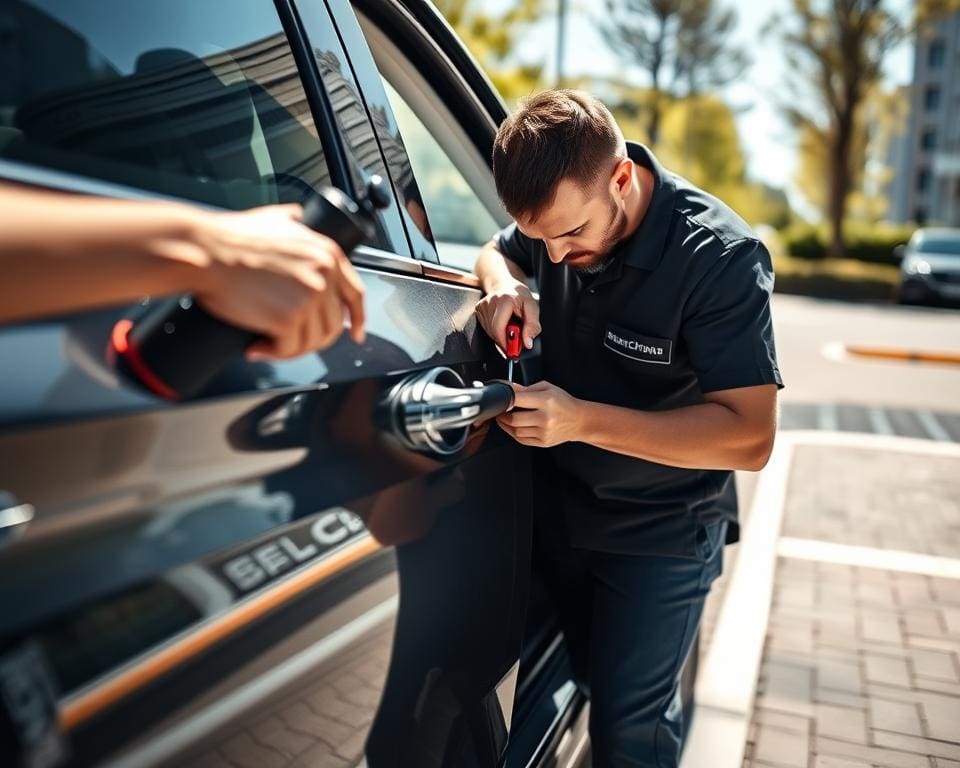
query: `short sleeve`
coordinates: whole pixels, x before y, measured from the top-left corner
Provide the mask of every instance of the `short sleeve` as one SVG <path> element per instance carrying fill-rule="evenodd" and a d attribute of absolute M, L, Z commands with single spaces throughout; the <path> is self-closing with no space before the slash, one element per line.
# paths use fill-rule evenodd
<path fill-rule="evenodd" d="M 782 389 L 783 383 L 777 362 L 770 305 L 774 276 L 769 252 L 760 241 L 740 241 L 722 254 L 690 295 L 685 309 L 682 333 L 688 349 L 690 362 L 698 377 L 701 391 L 708 392 L 766 384 L 775 384 Z"/>
<path fill-rule="evenodd" d="M 538 242 L 527 237 L 518 229 L 516 223 L 512 223 L 494 236 L 494 243 L 498 251 L 519 266 L 527 276 L 534 275 L 535 252 Z"/>

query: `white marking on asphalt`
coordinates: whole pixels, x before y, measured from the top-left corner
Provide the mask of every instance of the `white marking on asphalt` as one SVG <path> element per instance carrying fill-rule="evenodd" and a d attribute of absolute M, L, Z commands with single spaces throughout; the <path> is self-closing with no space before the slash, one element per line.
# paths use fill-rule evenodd
<path fill-rule="evenodd" d="M 846 362 L 849 357 L 844 344 L 838 341 L 832 341 L 824 344 L 821 348 L 821 353 L 824 358 L 834 362 Z"/>
<path fill-rule="evenodd" d="M 871 427 L 875 433 L 885 435 L 894 435 L 895 431 L 884 409 L 878 408 L 868 408 L 867 413 Z"/>
<path fill-rule="evenodd" d="M 788 537 L 782 537 L 777 546 L 777 554 L 783 557 L 859 567 L 872 568 L 951 579 L 960 579 L 960 559 L 941 557 L 906 551 L 874 548 L 841 544 L 817 540 Z"/>
<path fill-rule="evenodd" d="M 838 425 L 837 410 L 835 406 L 831 404 L 823 404 L 818 407 L 817 412 L 817 425 L 818 429 L 832 432 L 838 430 Z"/>
<path fill-rule="evenodd" d="M 953 442 L 950 436 L 937 419 L 930 411 L 924 410 L 917 410 L 915 413 L 916 417 L 930 437 L 934 440 L 942 442 Z"/>
<path fill-rule="evenodd" d="M 792 430 L 778 435 L 778 440 L 785 436 L 798 445 L 819 445 L 840 446 L 942 456 L 960 457 L 960 443 L 932 441 L 926 438 L 919 438 L 896 435 L 884 435 L 865 433 L 831 432 L 823 432 L 815 430 Z"/>

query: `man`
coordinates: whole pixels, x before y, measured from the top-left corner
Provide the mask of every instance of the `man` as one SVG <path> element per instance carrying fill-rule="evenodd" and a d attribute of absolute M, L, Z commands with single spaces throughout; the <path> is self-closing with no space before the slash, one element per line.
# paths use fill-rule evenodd
<path fill-rule="evenodd" d="M 591 696 L 591 740 L 595 766 L 676 766 L 684 728 L 678 678 L 697 631 L 709 586 L 719 573 L 727 527 L 736 521 L 731 469 L 760 470 L 769 458 L 775 434 L 777 393 L 782 383 L 776 360 L 769 304 L 773 278 L 768 253 L 746 224 L 724 204 L 661 167 L 647 148 L 625 141 L 611 114 L 597 99 L 579 92 L 558 89 L 534 96 L 500 126 L 492 162 L 499 196 L 515 221 L 485 246 L 475 266 L 486 294 L 477 307 L 479 322 L 502 349 L 510 316 L 520 316 L 527 349 L 541 332 L 544 381 L 516 389 L 516 407 L 497 421 L 519 443 L 549 449 L 550 481 L 542 482 L 539 537 L 546 552 L 544 567 L 553 588 L 574 664 Z M 528 276 L 538 280 L 540 304 L 525 283 Z"/>
<path fill-rule="evenodd" d="M 252 357 L 292 357 L 330 346 L 343 332 L 345 315 L 350 315 L 352 336 L 359 344 L 364 338 L 363 284 L 336 242 L 314 232 L 299 222 L 303 209 L 298 205 L 275 205 L 242 212 L 214 212 L 172 202 L 120 201 L 0 184 L 0 324 L 135 300 L 145 295 L 192 293 L 209 312 L 232 324 L 264 335 L 247 353 Z"/>

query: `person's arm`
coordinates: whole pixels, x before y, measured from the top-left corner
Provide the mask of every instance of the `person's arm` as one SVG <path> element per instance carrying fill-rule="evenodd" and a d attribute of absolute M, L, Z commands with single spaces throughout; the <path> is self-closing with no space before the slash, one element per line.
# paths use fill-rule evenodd
<path fill-rule="evenodd" d="M 497 418 L 502 427 L 518 441 L 544 447 L 575 440 L 614 452 L 672 466 L 706 469 L 761 469 L 769 457 L 775 436 L 777 392 L 782 383 L 776 360 L 769 304 L 773 281 L 769 255 L 758 241 L 743 241 L 717 257 L 690 296 L 681 332 L 705 402 L 672 410 L 646 411 L 579 400 L 553 384 L 543 381 L 528 387 L 516 387 L 515 410 Z"/>
<path fill-rule="evenodd" d="M 202 251 L 189 245 L 196 240 L 201 218 L 189 207 L 167 203 L 145 204 L 0 186 L 0 322 L 7 322 L 131 301 L 143 295 L 185 292 L 198 285 L 210 260 Z"/>
<path fill-rule="evenodd" d="M 704 403 L 665 411 L 644 411 L 576 399 L 560 388 L 546 382 L 540 382 L 529 387 L 516 386 L 515 410 L 498 417 L 498 422 L 517 442 L 540 447 L 548 447 L 570 441 L 582 442 L 617 453 L 671 466 L 690 468 L 759 470 L 766 464 L 773 446 L 776 424 L 777 385 L 771 384 L 707 393 Z"/>
<path fill-rule="evenodd" d="M 480 280 L 485 295 L 477 305 L 476 310 L 480 324 L 501 349 L 506 349 L 506 326 L 514 314 L 523 320 L 522 336 L 525 348 L 532 348 L 534 339 L 541 331 L 539 319 L 539 306 L 526 282 L 527 276 L 518 260 L 530 261 L 529 244 L 512 224 L 484 246 L 474 266 L 474 270 Z M 504 255 L 513 252 L 513 257 Z"/>
<path fill-rule="evenodd" d="M 503 286 L 511 286 L 518 284 L 526 286 L 527 276 L 519 264 L 503 255 L 497 248 L 496 243 L 492 240 L 485 244 L 474 266 L 474 271 L 480 279 L 484 292 L 489 293 Z"/>
<path fill-rule="evenodd" d="M 209 311 L 226 321 L 266 336 L 252 348 L 252 353 L 285 358 L 330 345 L 343 331 L 345 310 L 351 317 L 351 333 L 358 342 L 363 338 L 363 284 L 336 243 L 298 223 L 303 210 L 298 205 L 272 206 L 244 212 L 211 212 L 176 203 L 148 201 L 121 201 L 0 185 L 0 324 L 132 301 L 146 295 L 192 293 Z"/>

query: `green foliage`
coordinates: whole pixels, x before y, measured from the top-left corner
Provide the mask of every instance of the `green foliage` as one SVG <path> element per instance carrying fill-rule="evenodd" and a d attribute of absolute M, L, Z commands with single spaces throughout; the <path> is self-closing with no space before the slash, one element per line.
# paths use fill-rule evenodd
<path fill-rule="evenodd" d="M 543 84 L 543 64 L 518 65 L 510 62 L 511 55 L 516 51 L 518 40 L 531 24 L 544 15 L 544 0 L 515 0 L 508 9 L 498 14 L 493 14 L 483 9 L 483 0 L 434 0 L 435 5 L 468 48 L 505 100 L 512 102 L 541 88 Z"/>
<path fill-rule="evenodd" d="M 875 264 L 896 266 L 900 261 L 894 254 L 895 246 L 908 242 L 914 227 L 907 225 L 877 224 L 849 221 L 845 223 L 843 231 L 847 257 L 852 260 Z M 797 259 L 817 260 L 826 258 L 829 244 L 829 231 L 826 225 L 814 226 L 807 224 L 800 224 L 789 227 L 782 234 L 784 247 L 788 255 Z"/>
<path fill-rule="evenodd" d="M 658 156 L 665 166 L 685 177 L 694 184 L 722 200 L 752 225 L 765 224 L 778 228 L 786 226 L 793 217 L 784 192 L 748 180 L 746 173 L 746 160 L 741 144 L 735 117 L 729 106 L 715 96 L 699 95 L 675 101 L 664 112 L 660 142 L 657 146 Z"/>

